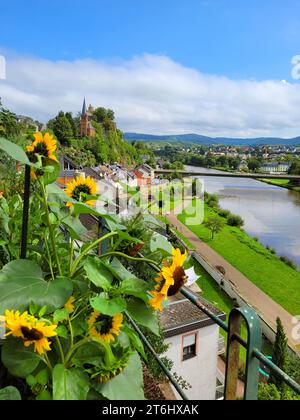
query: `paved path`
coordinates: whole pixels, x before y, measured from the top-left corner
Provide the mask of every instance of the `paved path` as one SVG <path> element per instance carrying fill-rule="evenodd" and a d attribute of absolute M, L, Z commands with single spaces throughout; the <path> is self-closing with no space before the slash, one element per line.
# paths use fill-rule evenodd
<path fill-rule="evenodd" d="M 292 331 L 295 327 L 292 323 L 293 316 L 273 300 L 246 277 L 209 246 L 195 235 L 194 233 L 178 220 L 176 214 L 172 214 L 167 216 L 170 222 L 178 231 L 184 235 L 195 248 L 195 249 L 212 267 L 220 266 L 224 267 L 226 271 L 226 277 L 233 285 L 241 297 L 253 307 L 264 321 L 272 327 L 276 332 L 276 321 L 277 317 L 280 317 L 285 328 L 286 333 L 288 337 L 290 346 L 295 349 L 300 344 L 300 340 L 296 342 L 292 337 Z"/>

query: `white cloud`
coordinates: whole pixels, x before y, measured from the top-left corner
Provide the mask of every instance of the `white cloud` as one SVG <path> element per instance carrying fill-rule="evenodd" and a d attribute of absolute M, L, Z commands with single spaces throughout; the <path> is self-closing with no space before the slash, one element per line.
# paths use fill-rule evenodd
<path fill-rule="evenodd" d="M 112 62 L 88 59 L 74 62 L 60 61 L 56 62 L 32 57 L 25 57 L 7 54 L 7 80 L 0 80 L 0 95 L 5 105 L 17 113 L 29 115 L 44 121 L 53 116 L 61 109 L 75 112 L 80 111 L 84 95 L 92 105 L 109 107 L 115 110 L 120 128 L 126 131 L 144 132 L 157 134 L 186 133 L 194 132 L 205 135 L 216 136 L 277 136 L 290 137 L 300 135 L 300 85 L 277 81 L 232 80 L 228 78 L 203 74 L 197 70 L 185 67 L 165 56 L 145 55 L 136 57 L 129 61 L 118 61 Z"/>

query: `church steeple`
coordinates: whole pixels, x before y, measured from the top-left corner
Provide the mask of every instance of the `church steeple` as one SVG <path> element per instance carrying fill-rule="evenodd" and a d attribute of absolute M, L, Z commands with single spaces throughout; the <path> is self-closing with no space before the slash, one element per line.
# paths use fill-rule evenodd
<path fill-rule="evenodd" d="M 82 114 L 81 114 L 83 118 L 86 114 L 86 99 L 84 98 L 83 106 L 82 110 Z"/>

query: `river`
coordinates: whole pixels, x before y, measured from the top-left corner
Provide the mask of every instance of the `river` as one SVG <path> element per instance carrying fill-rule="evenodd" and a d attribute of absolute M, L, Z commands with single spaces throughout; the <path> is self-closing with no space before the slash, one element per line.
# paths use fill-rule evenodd
<path fill-rule="evenodd" d="M 220 198 L 220 203 L 221 207 L 241 216 L 245 221 L 245 231 L 251 235 L 259 238 L 261 243 L 275 248 L 278 255 L 286 256 L 290 258 L 300 267 L 300 193 L 294 192 L 287 189 L 269 185 L 262 182 L 250 179 L 211 177 L 203 177 L 205 191 L 218 194 Z M 187 170 L 192 171 L 217 173 L 218 171 L 195 167 L 187 166 Z"/>

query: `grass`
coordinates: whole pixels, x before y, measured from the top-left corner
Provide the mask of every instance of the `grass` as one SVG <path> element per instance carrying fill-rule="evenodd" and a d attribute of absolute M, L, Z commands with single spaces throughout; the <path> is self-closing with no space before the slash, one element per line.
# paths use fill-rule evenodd
<path fill-rule="evenodd" d="M 275 301 L 293 315 L 298 315 L 300 312 L 300 273 L 288 266 L 280 260 L 278 256 L 274 255 L 261 244 L 240 229 L 226 225 L 221 233 L 217 234 L 212 241 L 210 231 L 202 225 L 198 226 L 188 226 L 192 232 L 204 241 L 255 284 Z M 205 218 L 216 214 L 215 210 L 205 205 Z M 186 215 L 184 211 L 178 218 L 181 222 L 186 224 Z"/>
<path fill-rule="evenodd" d="M 300 187 L 295 186 L 290 180 L 280 179 L 271 179 L 273 180 L 267 179 L 263 179 L 262 181 L 268 184 L 277 186 L 289 189 L 296 192 L 300 192 Z"/>
<path fill-rule="evenodd" d="M 189 265 L 194 266 L 197 275 L 201 276 L 198 282 L 199 287 L 201 288 L 202 292 L 201 296 L 221 311 L 227 315 L 227 321 L 231 311 L 234 307 L 233 303 L 231 299 L 218 285 L 214 280 L 204 269 L 198 261 L 192 258 Z M 244 363 L 246 359 L 246 350 L 241 347 L 241 359 Z M 247 339 L 247 332 L 246 328 L 243 324 L 242 327 L 241 334 L 243 338 Z M 224 338 L 227 344 L 227 333 L 220 328 L 220 333 Z"/>

